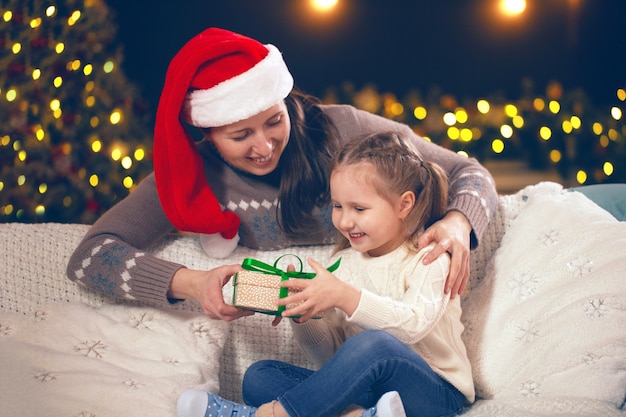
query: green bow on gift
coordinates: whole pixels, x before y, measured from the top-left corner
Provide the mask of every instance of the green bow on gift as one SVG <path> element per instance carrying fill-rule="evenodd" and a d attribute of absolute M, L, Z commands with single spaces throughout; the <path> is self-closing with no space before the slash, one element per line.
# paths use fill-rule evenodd
<path fill-rule="evenodd" d="M 276 259 L 273 266 L 252 258 L 245 258 L 242 264 L 243 268 L 249 271 L 281 276 L 281 282 L 292 278 L 312 279 L 317 275 L 313 272 L 302 272 L 303 266 L 303 262 L 297 255 L 285 254 Z M 299 266 L 299 271 L 284 271 L 277 267 L 278 262 L 286 256 L 293 256 L 298 260 Z M 333 264 L 326 269 L 330 272 L 334 272 L 339 266 L 341 261 L 341 257 Z M 279 298 L 284 298 L 288 296 L 288 288 L 281 287 L 279 291 Z M 283 311 L 286 306 L 279 306 L 278 311 L 279 312 Z"/>

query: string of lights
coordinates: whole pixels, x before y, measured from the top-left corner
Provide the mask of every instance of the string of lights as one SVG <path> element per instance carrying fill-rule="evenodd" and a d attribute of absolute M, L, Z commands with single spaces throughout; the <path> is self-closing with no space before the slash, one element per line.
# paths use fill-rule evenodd
<path fill-rule="evenodd" d="M 123 56 L 103 0 L 73 0 L 45 1 L 0 0 L 0 11 L 0 126 L 0 222 L 43 222 L 90 223 L 133 190 L 137 183 L 152 170 L 152 126 L 148 107 L 123 73 Z M 594 106 L 582 91 L 566 91 L 556 82 L 545 91 L 536 93 L 529 82 L 521 98 L 483 97 L 461 102 L 452 94 L 411 91 L 402 99 L 370 86 L 357 90 L 348 84 L 329 89 L 325 102 L 345 103 L 407 123 L 426 139 L 483 162 L 494 160 L 522 160 L 533 170 L 558 170 L 565 185 L 626 182 L 626 131 L 623 115 L 626 92 L 623 86 L 616 86 L 614 103 L 607 107 Z"/>

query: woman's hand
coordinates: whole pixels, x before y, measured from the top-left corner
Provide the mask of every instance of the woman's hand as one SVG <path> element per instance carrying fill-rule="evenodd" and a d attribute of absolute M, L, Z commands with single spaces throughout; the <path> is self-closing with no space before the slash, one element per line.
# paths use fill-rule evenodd
<path fill-rule="evenodd" d="M 424 257 L 423 263 L 428 264 L 432 262 L 445 252 L 451 253 L 451 264 L 449 273 L 446 281 L 445 288 L 446 293 L 450 292 L 451 299 L 463 293 L 468 283 L 470 270 L 469 258 L 470 254 L 470 236 L 472 228 L 466 217 L 461 213 L 457 211 L 450 211 L 439 221 L 430 226 L 419 239 L 418 244 L 420 249 L 428 245 L 432 242 L 436 242 L 434 249 Z"/>
<path fill-rule="evenodd" d="M 317 315 L 321 315 L 325 310 L 336 307 L 342 310 L 350 316 L 356 310 L 360 297 L 360 289 L 341 281 L 330 272 L 317 262 L 309 257 L 308 262 L 316 274 L 315 278 L 311 279 L 300 279 L 294 278 L 283 282 L 281 286 L 291 289 L 300 291 L 278 301 L 278 305 L 284 305 L 302 303 L 293 308 L 285 310 L 282 314 L 283 317 L 294 316 L 301 316 L 297 321 L 302 323 Z"/>
<path fill-rule="evenodd" d="M 252 312 L 238 309 L 231 305 L 225 303 L 223 296 L 222 288 L 230 279 L 234 274 L 242 269 L 240 265 L 225 265 L 206 271 L 183 268 L 179 269 L 174 275 L 170 287 L 168 294 L 169 298 L 182 299 L 194 299 L 200 303 L 206 315 L 213 319 L 220 319 L 229 322 L 237 319 L 241 317 L 255 314 Z"/>

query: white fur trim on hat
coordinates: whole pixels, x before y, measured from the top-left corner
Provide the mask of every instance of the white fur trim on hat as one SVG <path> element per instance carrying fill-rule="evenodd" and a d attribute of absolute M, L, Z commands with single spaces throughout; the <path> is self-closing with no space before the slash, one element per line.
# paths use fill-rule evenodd
<path fill-rule="evenodd" d="M 230 255 L 236 248 L 240 239 L 238 232 L 233 239 L 225 239 L 219 232 L 215 234 L 200 234 L 199 237 L 200 245 L 204 251 L 209 257 L 223 259 Z"/>
<path fill-rule="evenodd" d="M 270 108 L 285 98 L 293 88 L 293 79 L 285 63 L 279 50 L 271 44 L 266 44 L 269 51 L 266 57 L 250 69 L 243 73 L 224 81 L 209 89 L 192 91 L 186 95 L 183 106 L 183 114 L 186 121 L 194 126 L 204 128 L 222 126 L 244 120 Z"/>

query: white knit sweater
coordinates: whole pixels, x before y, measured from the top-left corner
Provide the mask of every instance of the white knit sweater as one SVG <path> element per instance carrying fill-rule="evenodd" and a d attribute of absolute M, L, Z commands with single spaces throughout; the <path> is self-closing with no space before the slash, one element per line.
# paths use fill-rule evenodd
<path fill-rule="evenodd" d="M 310 320 L 302 324 L 292 322 L 295 337 L 309 357 L 320 366 L 331 358 L 341 344 L 349 337 L 365 329 L 377 329 L 386 331 L 414 349 L 431 367 L 434 371 L 452 384 L 464 394 L 469 402 L 473 402 L 475 398 L 471 367 L 461 335 L 464 329 L 461 320 L 460 298 L 450 299 L 449 294 L 444 294 L 444 286 L 450 264 L 450 258 L 446 253 L 429 265 L 425 265 L 420 261 L 434 246 L 426 247 L 415 255 L 409 253 L 404 245 L 390 253 L 379 257 L 372 257 L 348 248 L 336 255 L 342 257 L 341 266 L 334 274 L 339 278 L 361 289 L 361 297 L 356 311 L 349 317 L 341 310 L 335 309 L 327 312 L 322 320 Z"/>

